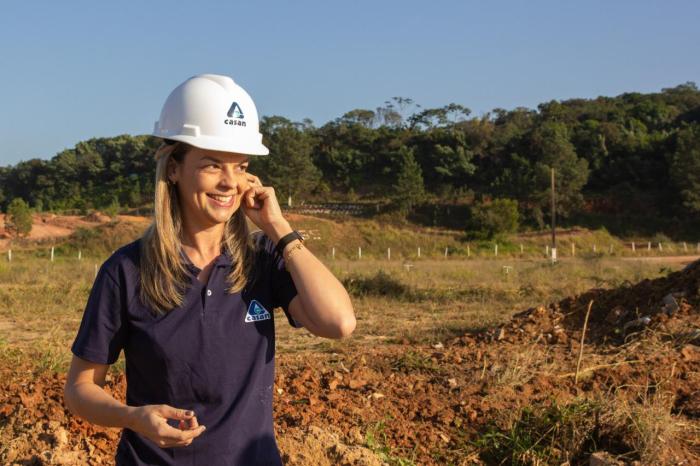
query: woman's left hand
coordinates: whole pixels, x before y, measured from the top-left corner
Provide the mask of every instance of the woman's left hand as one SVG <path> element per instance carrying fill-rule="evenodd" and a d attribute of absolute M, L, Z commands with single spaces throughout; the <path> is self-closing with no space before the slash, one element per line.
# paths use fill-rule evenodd
<path fill-rule="evenodd" d="M 244 192 L 241 207 L 254 224 L 264 232 L 267 233 L 276 225 L 281 225 L 287 222 L 283 216 L 273 187 L 264 187 L 258 177 L 252 174 L 246 174 L 249 184 L 249 188 Z"/>

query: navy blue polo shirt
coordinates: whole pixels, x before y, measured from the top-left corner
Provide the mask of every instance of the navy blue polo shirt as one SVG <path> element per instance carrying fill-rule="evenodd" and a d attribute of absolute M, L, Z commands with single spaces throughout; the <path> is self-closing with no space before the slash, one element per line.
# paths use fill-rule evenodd
<path fill-rule="evenodd" d="M 123 348 L 125 354 L 127 386 L 126 403 L 130 406 L 161 404 L 194 411 L 199 423 L 207 429 L 188 446 L 164 448 L 128 428 L 123 429 L 116 453 L 116 465 L 204 465 L 208 466 L 259 465 L 282 465 L 274 435 L 272 409 L 275 346 L 274 309 L 281 307 L 292 327 L 302 327 L 289 314 L 288 307 L 297 290 L 271 240 L 260 231 L 252 236 L 256 247 L 255 273 L 241 293 L 227 294 L 225 278 L 232 266 L 232 258 L 226 252 L 217 257 L 206 284 L 202 284 L 195 276 L 202 270 L 192 264 L 182 250 L 181 255 L 191 273 L 191 280 L 182 305 L 161 316 L 156 316 L 139 300 L 139 239 L 120 248 L 101 266 L 89 296 L 79 330 L 71 349 L 76 356 L 95 363 L 114 364 Z"/>

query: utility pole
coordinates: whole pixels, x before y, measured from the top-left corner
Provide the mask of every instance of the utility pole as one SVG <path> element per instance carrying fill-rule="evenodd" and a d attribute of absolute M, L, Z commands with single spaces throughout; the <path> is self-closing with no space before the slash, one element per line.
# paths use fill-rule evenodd
<path fill-rule="evenodd" d="M 555 172 L 553 166 L 551 169 L 551 218 L 552 234 L 551 257 L 551 262 L 553 263 L 557 262 L 556 235 L 556 215 L 555 192 Z"/>

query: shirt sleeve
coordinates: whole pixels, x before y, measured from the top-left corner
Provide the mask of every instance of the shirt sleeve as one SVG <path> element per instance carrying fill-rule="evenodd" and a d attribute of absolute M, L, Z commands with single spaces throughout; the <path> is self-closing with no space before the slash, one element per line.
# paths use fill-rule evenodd
<path fill-rule="evenodd" d="M 123 311 L 123 302 L 119 285 L 109 274 L 103 264 L 96 277 L 88 299 L 77 335 L 72 345 L 71 350 L 76 356 L 89 361 L 102 364 L 114 364 L 125 344 L 126 323 Z"/>
<path fill-rule="evenodd" d="M 271 264 L 270 275 L 272 283 L 273 306 L 282 308 L 291 326 L 297 328 L 303 328 L 302 324 L 294 319 L 289 312 L 289 303 L 298 293 L 290 273 L 285 268 L 284 258 L 273 250 L 275 246 L 271 239 L 266 237 L 266 251 L 271 257 Z"/>

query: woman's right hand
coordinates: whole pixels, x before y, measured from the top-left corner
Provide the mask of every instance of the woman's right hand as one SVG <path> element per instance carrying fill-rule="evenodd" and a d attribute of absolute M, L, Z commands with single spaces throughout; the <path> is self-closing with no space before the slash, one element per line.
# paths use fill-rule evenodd
<path fill-rule="evenodd" d="M 129 428 L 154 442 L 162 448 L 189 446 L 194 439 L 204 432 L 206 426 L 198 425 L 195 414 L 185 410 L 172 407 L 164 404 L 158 405 L 148 405 L 137 407 L 132 411 L 130 424 Z M 180 430 L 168 424 L 167 419 L 179 420 Z"/>

